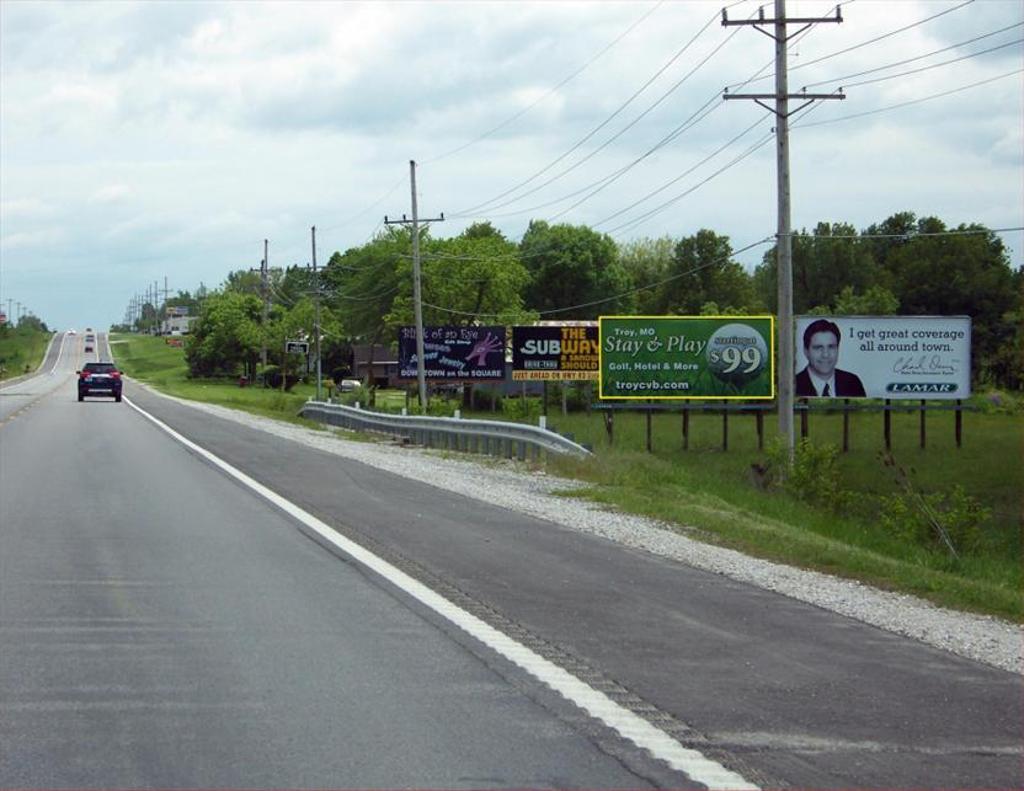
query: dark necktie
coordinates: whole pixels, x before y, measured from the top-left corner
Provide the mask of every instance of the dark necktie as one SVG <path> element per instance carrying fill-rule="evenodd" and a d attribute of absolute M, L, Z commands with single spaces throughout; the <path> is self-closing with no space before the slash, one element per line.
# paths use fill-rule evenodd
<path fill-rule="evenodd" d="M 830 387 L 829 383 L 826 383 L 825 387 L 824 387 L 822 395 L 826 397 L 830 396 L 831 395 L 830 391 Z"/>

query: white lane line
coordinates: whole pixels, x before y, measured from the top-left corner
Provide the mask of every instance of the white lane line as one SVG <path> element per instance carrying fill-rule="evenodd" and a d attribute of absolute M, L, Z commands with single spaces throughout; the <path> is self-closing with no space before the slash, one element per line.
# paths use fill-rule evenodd
<path fill-rule="evenodd" d="M 62 337 L 60 348 L 58 352 L 57 357 L 54 364 L 49 373 L 51 376 L 55 373 L 63 355 L 66 340 L 68 336 L 65 332 Z"/>
<path fill-rule="evenodd" d="M 300 522 L 339 549 L 506 658 L 627 739 L 697 782 L 713 789 L 740 789 L 756 791 L 758 786 L 693 749 L 685 747 L 665 733 L 560 667 L 471 614 L 360 545 L 339 534 L 327 524 L 182 435 L 126 398 L 126 403 L 180 443 Z"/>

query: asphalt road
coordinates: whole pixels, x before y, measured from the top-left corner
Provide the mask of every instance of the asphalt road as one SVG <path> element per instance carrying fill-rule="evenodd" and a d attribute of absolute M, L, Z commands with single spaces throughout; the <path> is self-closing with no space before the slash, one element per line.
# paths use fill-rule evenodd
<path fill-rule="evenodd" d="M 70 368 L 57 388 L 0 426 L 0 787 L 83 787 L 685 787 L 694 785 L 357 562 L 310 542 L 296 522 L 175 442 L 124 403 L 74 400 Z M 125 397 L 268 487 L 653 723 L 676 739 L 762 787 L 1024 787 L 1022 679 L 792 600 L 283 441 L 148 394 L 128 383 Z"/>

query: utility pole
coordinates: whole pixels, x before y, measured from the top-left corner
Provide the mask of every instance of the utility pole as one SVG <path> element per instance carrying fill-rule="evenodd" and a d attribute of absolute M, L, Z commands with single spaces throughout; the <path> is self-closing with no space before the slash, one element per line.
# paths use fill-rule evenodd
<path fill-rule="evenodd" d="M 778 415 L 779 433 L 784 439 L 791 459 L 795 445 L 794 428 L 794 391 L 795 353 L 792 288 L 792 247 L 789 136 L 788 120 L 791 115 L 817 99 L 845 99 L 844 94 L 809 94 L 805 92 L 790 95 L 788 88 L 787 44 L 789 40 L 813 24 L 827 22 L 842 23 L 841 8 L 837 5 L 834 17 L 816 18 L 786 18 L 785 0 L 774 0 L 775 19 L 766 19 L 762 7 L 756 20 L 728 20 L 726 9 L 722 10 L 722 26 L 751 25 L 775 41 L 775 94 L 724 94 L 723 99 L 751 99 L 776 115 L 778 219 L 776 244 L 778 305 Z M 794 110 L 789 110 L 789 99 L 802 100 L 802 104 Z M 803 25 L 796 32 L 787 34 L 787 24 Z M 774 107 L 765 104 L 763 100 L 775 100 Z M 774 33 L 765 28 L 773 26 Z"/>
<path fill-rule="evenodd" d="M 262 325 L 262 329 L 265 331 L 268 319 L 269 311 L 269 278 L 268 255 L 268 240 L 264 239 L 264 255 L 259 268 L 261 297 L 263 302 Z M 265 336 L 265 332 L 262 332 L 263 338 L 261 350 L 261 367 L 265 369 L 267 365 L 267 349 Z M 254 268 L 249 271 L 257 271 Z"/>
<path fill-rule="evenodd" d="M 266 328 L 269 316 L 269 273 L 268 240 L 264 239 L 264 255 L 261 265 L 261 287 L 263 299 L 263 308 L 261 334 L 262 338 L 261 365 L 265 369 L 267 365 L 267 357 Z"/>
<path fill-rule="evenodd" d="M 314 283 L 315 307 L 314 329 L 315 343 L 317 386 L 316 391 L 316 400 L 321 402 L 322 382 L 320 310 L 320 286 L 317 266 L 316 249 L 316 228 L 314 224 L 311 228 L 312 254 L 312 267 Z"/>
<path fill-rule="evenodd" d="M 410 160 L 412 219 L 408 221 L 403 213 L 402 220 L 390 220 L 385 216 L 384 221 L 386 225 L 395 224 L 412 224 L 412 232 L 414 291 L 414 312 L 416 328 L 417 373 L 420 404 L 425 415 L 427 408 L 427 399 L 425 375 L 421 283 L 419 242 L 419 222 L 427 223 L 444 221 L 443 211 L 438 218 L 418 219 L 416 180 L 416 164 L 414 160 Z"/>

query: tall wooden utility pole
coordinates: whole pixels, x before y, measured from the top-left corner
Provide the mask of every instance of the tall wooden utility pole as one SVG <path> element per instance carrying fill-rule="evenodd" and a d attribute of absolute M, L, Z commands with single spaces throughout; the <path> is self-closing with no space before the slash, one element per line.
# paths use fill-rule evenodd
<path fill-rule="evenodd" d="M 384 221 L 386 225 L 395 224 L 412 224 L 414 312 L 416 329 L 417 374 L 420 404 L 425 415 L 427 408 L 427 398 L 425 376 L 421 285 L 419 239 L 419 223 L 444 221 L 443 211 L 438 218 L 418 219 L 416 180 L 416 164 L 414 160 L 410 160 L 412 219 L 408 221 L 403 214 L 401 220 L 390 220 L 385 216 Z"/>
<path fill-rule="evenodd" d="M 320 286 L 317 266 L 316 249 L 316 226 L 311 226 L 312 248 L 312 267 L 314 283 L 315 312 L 314 325 L 317 383 L 316 392 L 316 400 L 321 402 L 322 382 L 320 310 Z"/>
<path fill-rule="evenodd" d="M 267 362 L 267 353 L 266 336 L 265 332 L 267 324 L 269 312 L 269 275 L 268 252 L 268 240 L 264 239 L 264 255 L 259 269 L 260 275 L 260 280 L 261 296 L 263 303 L 261 334 L 263 338 L 261 349 L 261 368 L 266 370 Z"/>
<path fill-rule="evenodd" d="M 785 0 L 774 0 L 775 19 L 765 19 L 763 8 L 759 9 L 759 16 L 755 19 L 733 21 L 728 19 L 726 9 L 722 11 L 722 26 L 751 25 L 775 40 L 775 94 L 724 94 L 724 99 L 750 99 L 776 114 L 778 223 L 776 244 L 778 304 L 778 415 L 779 431 L 791 455 L 795 446 L 794 427 L 794 391 L 795 353 L 792 288 L 792 255 L 789 132 L 789 116 L 818 99 L 845 99 L 842 93 L 826 94 L 788 93 L 787 43 L 812 24 L 828 22 L 842 23 L 841 9 L 837 5 L 834 17 L 818 18 L 785 18 Z M 789 99 L 802 100 L 802 104 L 794 110 L 789 110 Z M 787 33 L 787 24 L 803 25 L 796 32 Z M 775 100 L 774 107 L 765 104 L 763 100 Z M 772 25 L 774 33 L 765 28 Z"/>

